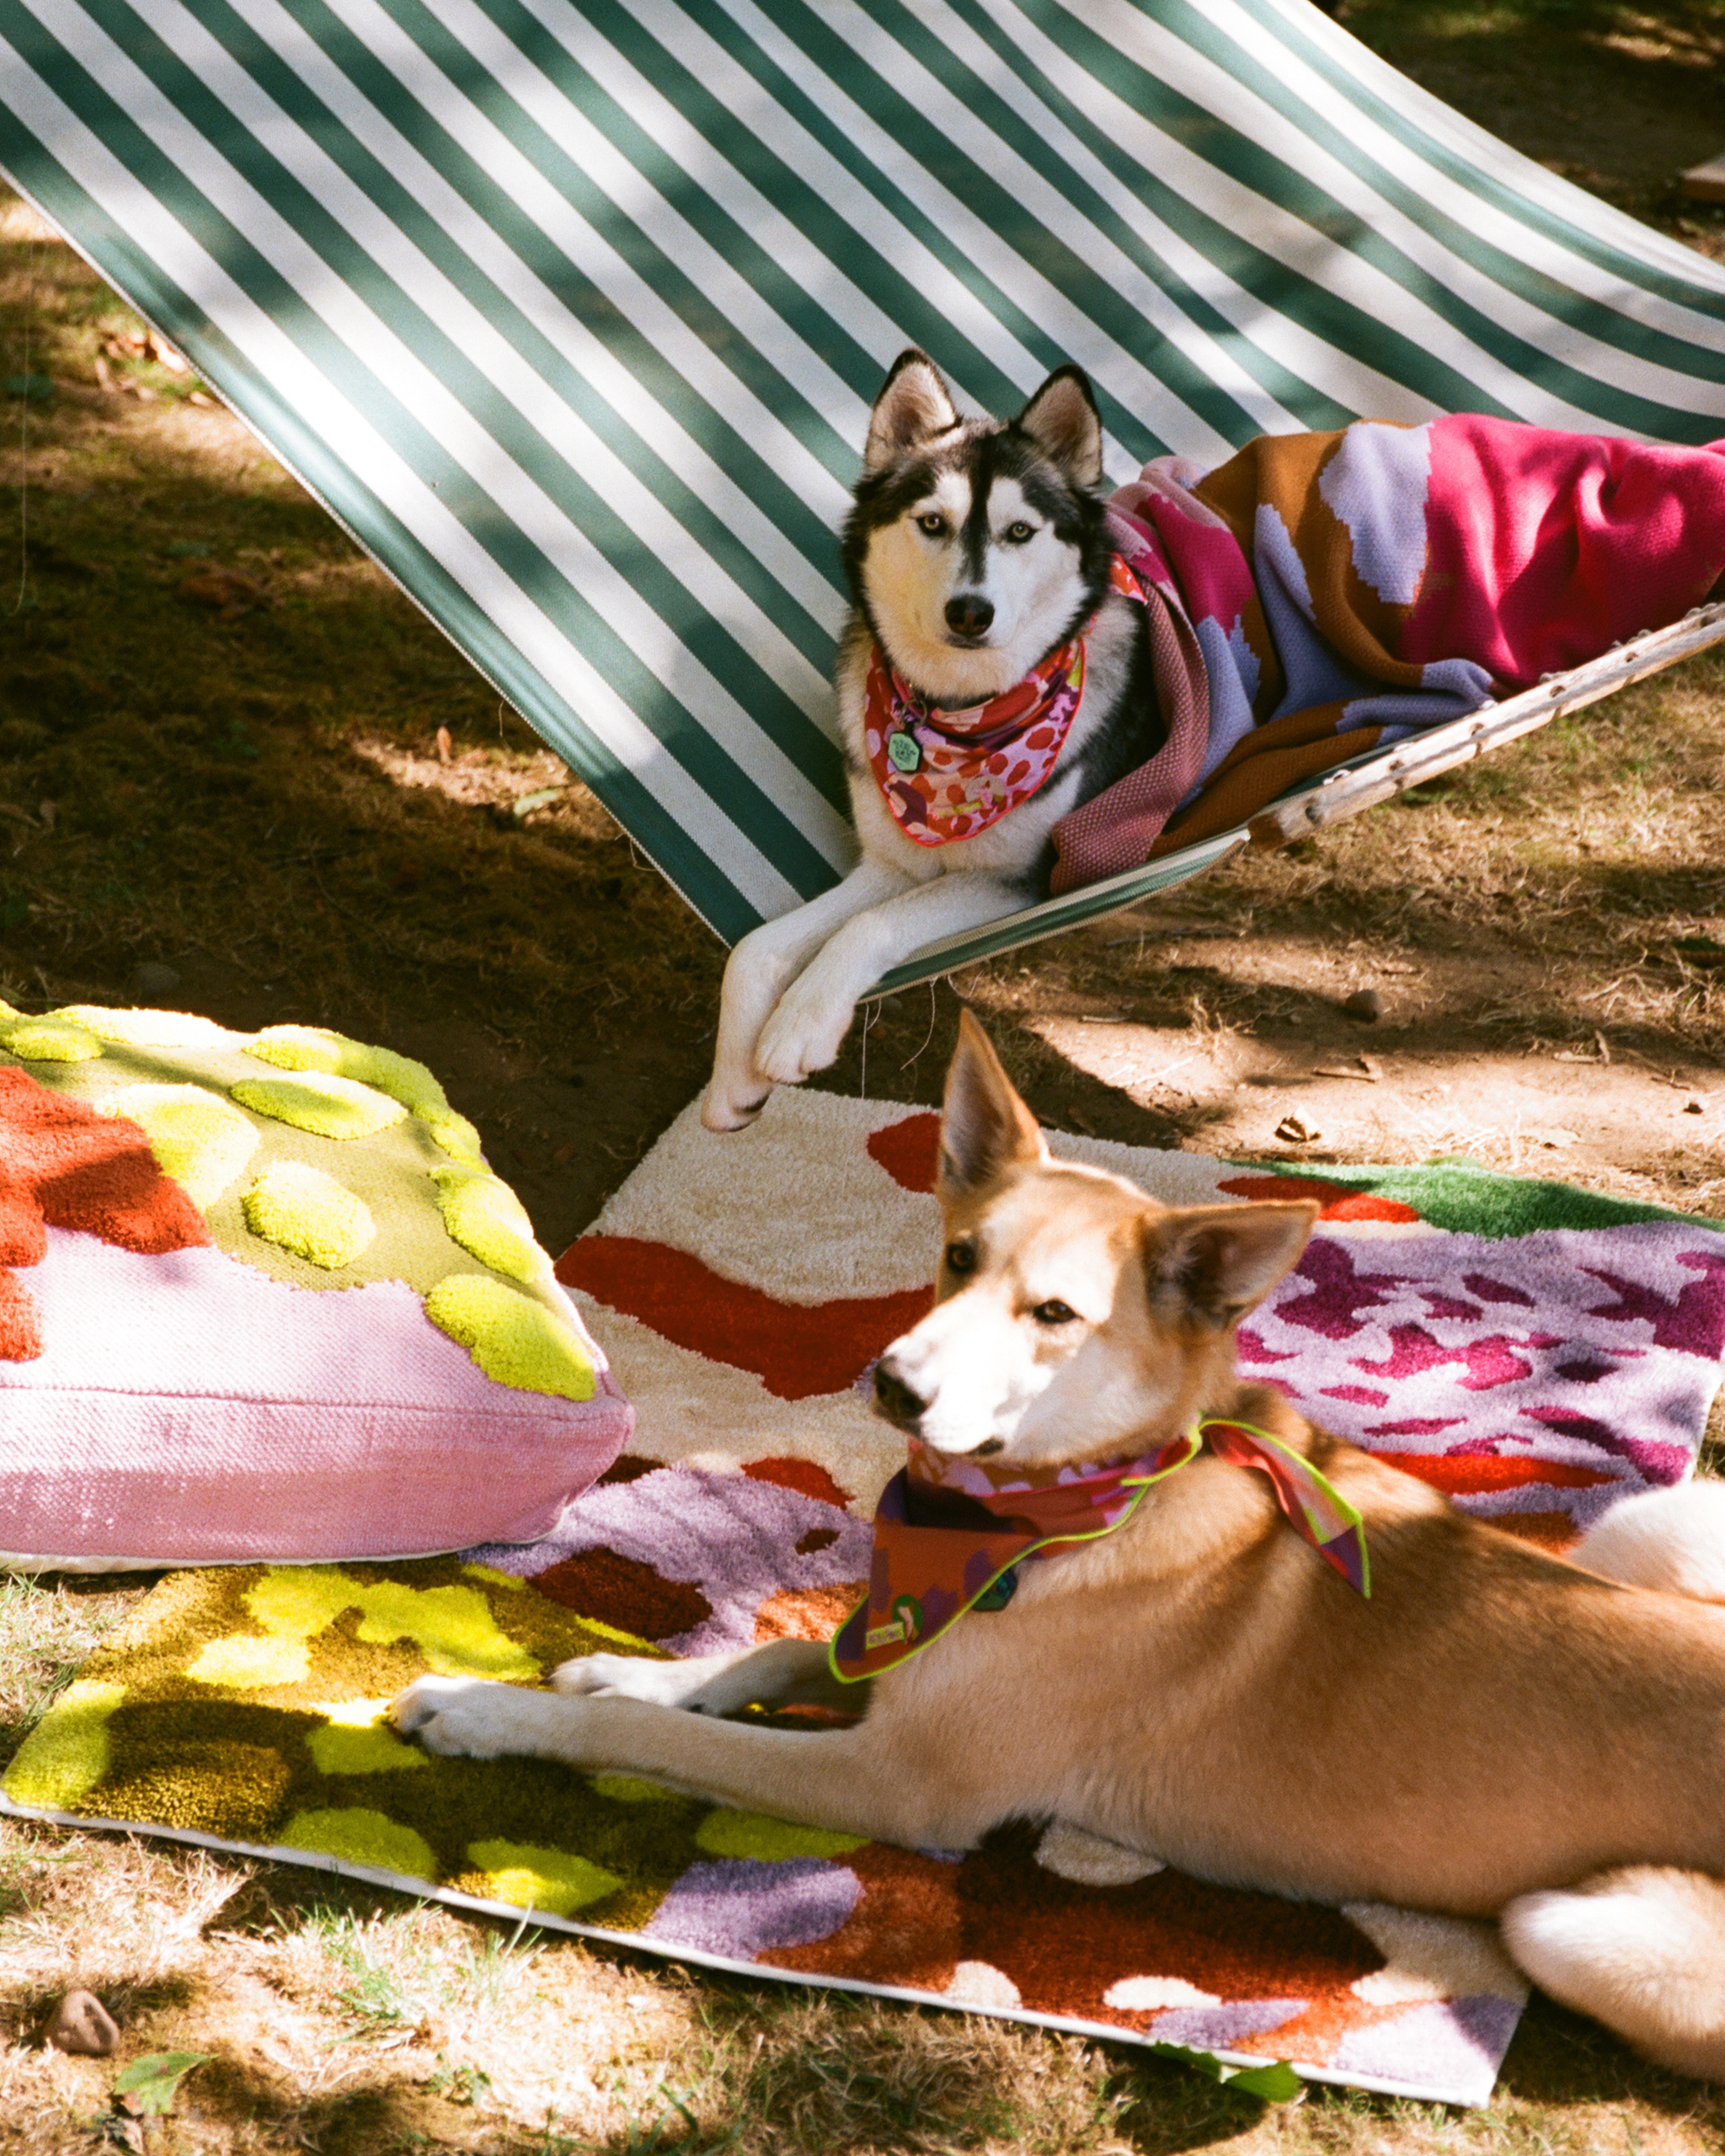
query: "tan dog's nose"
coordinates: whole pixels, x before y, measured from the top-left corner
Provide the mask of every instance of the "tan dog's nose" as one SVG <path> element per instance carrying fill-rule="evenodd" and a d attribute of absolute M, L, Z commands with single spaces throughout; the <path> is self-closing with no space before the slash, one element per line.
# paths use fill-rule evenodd
<path fill-rule="evenodd" d="M 914 1433 L 929 1403 L 916 1394 L 891 1367 L 884 1356 L 876 1365 L 873 1385 L 876 1411 L 896 1427 Z"/>

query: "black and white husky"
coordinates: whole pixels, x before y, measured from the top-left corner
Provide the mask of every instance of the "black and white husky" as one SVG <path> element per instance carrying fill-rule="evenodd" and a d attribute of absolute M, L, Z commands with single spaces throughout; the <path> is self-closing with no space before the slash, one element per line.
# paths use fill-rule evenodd
<path fill-rule="evenodd" d="M 855 606 L 835 667 L 839 718 L 862 860 L 836 888 L 747 935 L 734 949 L 725 973 L 713 1075 L 702 1107 L 708 1129 L 734 1131 L 758 1115 L 773 1084 L 796 1083 L 835 1061 L 860 997 L 881 974 L 927 943 L 995 920 L 1033 902 L 1046 891 L 1056 822 L 1150 758 L 1162 744 L 1146 608 L 1118 585 L 1103 493 L 1102 426 L 1086 376 L 1074 366 L 1055 371 L 1014 420 L 962 419 L 935 365 L 914 349 L 896 360 L 874 408 L 842 553 Z M 935 783 L 951 741 L 961 753 L 987 712 L 1024 705 L 1009 694 L 1027 683 L 1065 696 L 1066 731 L 1040 736 L 1043 750 L 996 756 L 1011 805 L 1002 809 L 984 766 L 960 812 L 949 807 L 966 789 Z M 1048 738 L 1059 740 L 1050 766 L 1038 772 Z"/>

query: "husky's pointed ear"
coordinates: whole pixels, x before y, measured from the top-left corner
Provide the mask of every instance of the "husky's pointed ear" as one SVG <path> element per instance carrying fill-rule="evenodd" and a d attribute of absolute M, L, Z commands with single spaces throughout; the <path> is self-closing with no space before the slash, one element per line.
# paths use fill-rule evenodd
<path fill-rule="evenodd" d="M 895 362 L 873 408 L 864 454 L 864 472 L 870 474 L 886 467 L 918 443 L 958 424 L 959 415 L 942 376 L 932 360 L 918 349 L 909 348 Z"/>
<path fill-rule="evenodd" d="M 1037 1123 L 1011 1084 L 984 1030 L 969 1011 L 962 1012 L 958 1043 L 946 1077 L 936 1192 L 944 1203 L 984 1188 L 1015 1165 L 1028 1165 L 1048 1157 Z"/>
<path fill-rule="evenodd" d="M 1076 487 L 1087 488 L 1099 485 L 1103 476 L 1102 424 L 1087 376 L 1081 368 L 1069 363 L 1051 374 L 1027 405 L 1017 424 Z"/>
<path fill-rule="evenodd" d="M 1152 1310 L 1168 1322 L 1194 1321 L 1218 1331 L 1230 1326 L 1256 1305 L 1296 1262 L 1304 1249 L 1321 1208 L 1313 1200 L 1213 1207 L 1175 1212 L 1146 1222 L 1145 1259 L 1147 1290 Z"/>

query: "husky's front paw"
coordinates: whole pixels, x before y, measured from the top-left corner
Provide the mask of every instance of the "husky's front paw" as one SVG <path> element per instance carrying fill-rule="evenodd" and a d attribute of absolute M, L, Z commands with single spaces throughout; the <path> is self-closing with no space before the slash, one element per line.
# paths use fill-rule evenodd
<path fill-rule="evenodd" d="M 757 1119 L 768 1099 L 771 1088 L 753 1074 L 742 1082 L 729 1081 L 715 1074 L 702 1100 L 701 1118 L 703 1127 L 713 1133 L 727 1134 L 745 1129 Z"/>
<path fill-rule="evenodd" d="M 836 1059 L 855 1012 L 854 1002 L 835 1003 L 827 997 L 799 994 L 800 981 L 786 993 L 766 1024 L 756 1048 L 755 1060 L 762 1075 L 777 1084 L 795 1084 L 831 1065 Z"/>
<path fill-rule="evenodd" d="M 416 1734 L 427 1748 L 440 1754 L 485 1758 L 555 1751 L 556 1724 L 571 1712 L 567 1705 L 542 1692 L 493 1681 L 430 1675 L 418 1679 L 394 1700 L 389 1711 L 390 1721 L 404 1733 Z"/>

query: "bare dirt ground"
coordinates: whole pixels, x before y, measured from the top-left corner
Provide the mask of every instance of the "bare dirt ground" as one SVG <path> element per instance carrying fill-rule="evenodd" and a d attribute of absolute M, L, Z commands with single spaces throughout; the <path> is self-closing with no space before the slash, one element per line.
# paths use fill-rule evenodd
<path fill-rule="evenodd" d="M 47 376 L 51 392 L 0 404 L 0 994 L 19 1004 L 131 1000 L 141 963 L 174 969 L 172 1001 L 240 1027 L 300 1019 L 387 1043 L 435 1065 L 555 1250 L 587 1220 L 703 1078 L 723 953 L 585 793 L 238 426 L 142 340 L 138 323 L 20 205 L 0 209 L 0 376 Z M 1661 2156 L 1725 2147 L 1725 2100 L 1642 2068 L 1603 2034 L 1536 2000 L 1487 2111 L 1466 2115 L 1332 2091 L 1270 2113 L 1167 2063 L 1004 2025 L 718 1980 L 275 1870 L 119 1839 L 0 1826 L 0 2148 L 542 2152 L 1023 2150 L 1152 2155 L 1215 2143 L 1292 2156 L 1466 2150 Z M 1131 914 L 877 1006 L 826 1083 L 902 1100 L 935 1100 L 961 994 L 981 1011 L 1044 1120 L 1142 1144 L 1308 1160 L 1418 1160 L 1451 1152 L 1725 1218 L 1725 658 L 1714 654 L 1306 846 L 1242 861 Z M 1725 147 L 1725 10 L 1717 2 L 1347 0 L 1346 25 L 1463 110 L 1586 187 L 1705 253 L 1725 254 L 1725 216 L 1681 202 L 1673 175 Z M 8 1750 L 131 1595 L 136 1582 L 0 1586 L 0 1753 Z M 69 2061 L 39 2047 L 43 2012 L 74 1981 L 99 1989 L 122 2024 L 115 2061 Z M 148 2128 L 114 2104 L 115 2067 L 168 2049 L 199 2053 L 170 2118 Z M 1381 1003 L 1373 1023 L 1343 1009 L 1368 988 Z"/>

